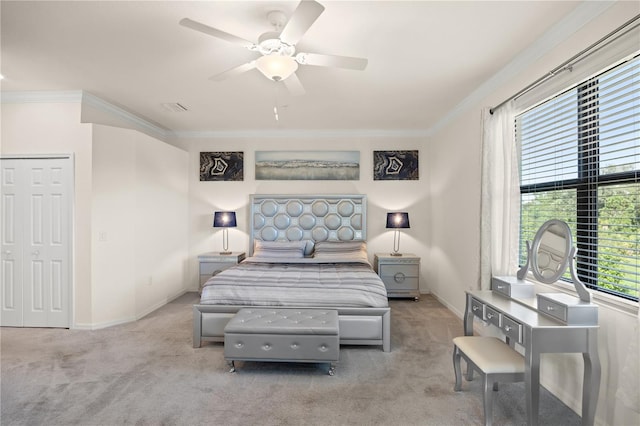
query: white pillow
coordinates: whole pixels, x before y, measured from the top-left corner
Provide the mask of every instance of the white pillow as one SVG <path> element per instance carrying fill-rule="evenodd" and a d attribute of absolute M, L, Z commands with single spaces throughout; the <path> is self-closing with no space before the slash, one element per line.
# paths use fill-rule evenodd
<path fill-rule="evenodd" d="M 254 244 L 254 251 L 253 256 L 255 257 L 283 259 L 288 259 L 303 258 L 306 245 L 306 241 L 297 241 L 293 242 L 281 241 L 264 241 L 256 240 Z"/>

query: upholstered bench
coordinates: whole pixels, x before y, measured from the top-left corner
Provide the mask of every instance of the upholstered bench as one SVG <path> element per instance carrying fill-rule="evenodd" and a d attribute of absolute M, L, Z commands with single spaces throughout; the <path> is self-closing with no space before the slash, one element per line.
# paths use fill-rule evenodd
<path fill-rule="evenodd" d="M 224 330 L 224 356 L 231 366 L 231 372 L 235 371 L 235 360 L 322 363 L 329 363 L 329 375 L 333 375 L 335 371 L 334 363 L 339 360 L 339 336 L 338 315 L 336 310 L 312 309 L 257 308 L 243 308 L 228 322 Z"/>
<path fill-rule="evenodd" d="M 466 380 L 472 380 L 473 370 L 477 371 L 482 375 L 483 383 L 483 400 L 485 420 L 485 425 L 490 426 L 492 422 L 492 390 L 497 390 L 498 382 L 515 382 L 524 381 L 524 357 L 500 339 L 494 337 L 472 336 L 461 336 L 453 339 L 454 347 L 453 360 L 455 376 L 455 391 L 461 390 L 461 374 L 460 357 L 464 358 L 470 368 Z"/>

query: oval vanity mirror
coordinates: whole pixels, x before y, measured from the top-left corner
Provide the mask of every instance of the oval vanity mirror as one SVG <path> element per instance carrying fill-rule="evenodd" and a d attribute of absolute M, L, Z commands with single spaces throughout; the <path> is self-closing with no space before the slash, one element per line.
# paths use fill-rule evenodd
<path fill-rule="evenodd" d="M 556 219 L 552 219 L 544 223 L 537 232 L 534 238 L 531 249 L 531 272 L 538 281 L 549 284 L 558 281 L 565 272 L 571 259 L 572 243 L 571 231 L 568 225 L 564 222 Z"/>

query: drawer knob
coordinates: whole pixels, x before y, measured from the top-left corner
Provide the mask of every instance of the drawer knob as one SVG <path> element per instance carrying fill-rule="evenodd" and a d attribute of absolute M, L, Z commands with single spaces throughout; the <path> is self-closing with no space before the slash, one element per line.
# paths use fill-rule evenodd
<path fill-rule="evenodd" d="M 403 282 L 405 279 L 405 275 L 401 272 L 399 272 L 394 275 L 394 281 L 397 282 Z"/>
<path fill-rule="evenodd" d="M 552 311 L 555 309 L 551 306 L 547 306 L 546 308 L 548 311 Z"/>
<path fill-rule="evenodd" d="M 497 289 L 500 290 L 504 289 L 506 287 L 503 285 L 497 285 Z"/>
<path fill-rule="evenodd" d="M 505 325 L 504 328 L 505 331 L 508 332 L 512 330 L 510 329 L 512 329 L 510 325 Z"/>
<path fill-rule="evenodd" d="M 493 314 L 491 313 L 487 313 L 487 318 L 489 319 L 493 318 Z"/>
<path fill-rule="evenodd" d="M 474 312 L 478 310 L 480 308 L 477 306 L 473 306 L 472 308 L 472 312 L 473 310 Z"/>

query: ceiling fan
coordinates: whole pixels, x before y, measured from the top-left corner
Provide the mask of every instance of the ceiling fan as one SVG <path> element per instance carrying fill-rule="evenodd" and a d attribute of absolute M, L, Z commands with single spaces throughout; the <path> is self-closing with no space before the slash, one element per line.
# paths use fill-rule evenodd
<path fill-rule="evenodd" d="M 278 11 L 272 11 L 267 16 L 275 31 L 262 34 L 259 38 L 257 44 L 226 32 L 187 18 L 182 19 L 179 24 L 186 27 L 244 47 L 251 51 L 259 52 L 262 56 L 256 59 L 210 77 L 211 80 L 220 81 L 256 68 L 268 78 L 277 82 L 282 81 L 290 92 L 294 95 L 304 94 L 304 89 L 295 72 L 299 65 L 309 65 L 335 67 L 357 70 L 365 70 L 368 60 L 363 58 L 309 53 L 296 52 L 295 46 L 311 26 L 324 11 L 324 6 L 313 0 L 302 0 L 287 23 L 285 13 Z"/>

